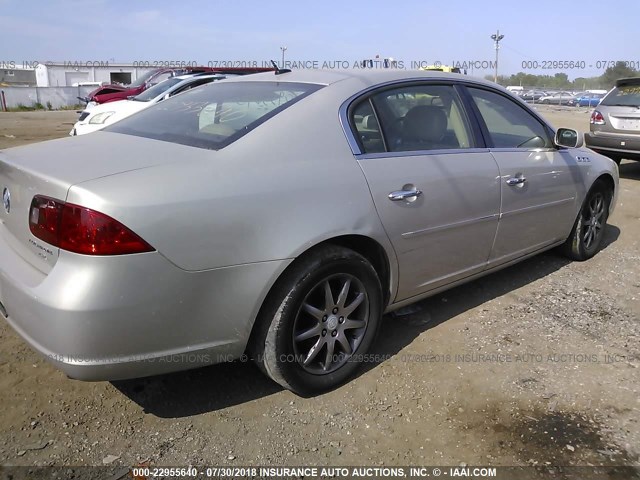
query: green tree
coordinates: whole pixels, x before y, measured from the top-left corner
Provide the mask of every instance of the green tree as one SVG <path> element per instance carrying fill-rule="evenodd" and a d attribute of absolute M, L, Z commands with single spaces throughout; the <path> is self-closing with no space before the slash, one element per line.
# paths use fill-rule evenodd
<path fill-rule="evenodd" d="M 602 84 L 607 88 L 613 87 L 616 81 L 621 78 L 634 77 L 639 76 L 640 72 L 639 72 L 633 68 L 631 68 L 623 61 L 617 61 L 614 67 L 609 67 L 600 78 Z"/>

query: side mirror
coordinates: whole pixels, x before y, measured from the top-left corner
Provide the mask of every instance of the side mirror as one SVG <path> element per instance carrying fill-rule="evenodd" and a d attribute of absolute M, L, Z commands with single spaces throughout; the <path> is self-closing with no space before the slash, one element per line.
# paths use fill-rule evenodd
<path fill-rule="evenodd" d="M 171 94 L 170 93 L 166 93 L 162 98 L 162 100 L 166 100 L 170 98 L 171 96 Z"/>
<path fill-rule="evenodd" d="M 559 128 L 556 133 L 554 140 L 555 145 L 560 147 L 573 148 L 581 148 L 584 144 L 584 137 L 582 134 L 575 130 L 567 128 Z"/>

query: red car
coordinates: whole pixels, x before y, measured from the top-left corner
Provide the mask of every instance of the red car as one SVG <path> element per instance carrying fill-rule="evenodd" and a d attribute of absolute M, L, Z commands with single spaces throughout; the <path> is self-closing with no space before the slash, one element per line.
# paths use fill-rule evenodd
<path fill-rule="evenodd" d="M 111 84 L 103 85 L 91 92 L 84 98 L 79 98 L 86 102 L 93 102 L 99 104 L 126 99 L 131 96 L 137 95 L 152 86 L 174 76 L 192 73 L 200 73 L 207 72 L 238 75 L 243 75 L 275 70 L 271 68 L 224 68 L 202 67 L 181 67 L 179 68 L 161 68 L 150 71 L 140 77 L 134 82 L 129 85 L 123 85 Z"/>

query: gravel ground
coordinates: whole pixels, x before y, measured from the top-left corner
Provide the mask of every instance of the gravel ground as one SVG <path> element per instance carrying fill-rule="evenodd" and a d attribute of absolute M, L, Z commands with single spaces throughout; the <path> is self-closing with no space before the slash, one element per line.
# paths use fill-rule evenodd
<path fill-rule="evenodd" d="M 350 383 L 328 394 L 303 399 L 266 380 L 251 363 L 224 364 L 184 373 L 113 383 L 84 383 L 68 379 L 44 362 L 4 322 L 0 324 L 0 461 L 1 465 L 94 465 L 129 466 L 145 462 L 162 465 L 475 465 L 640 465 L 640 322 L 640 261 L 639 237 L 640 163 L 626 162 L 621 167 L 621 189 L 618 209 L 610 220 L 604 250 L 587 263 L 572 263 L 551 251 L 515 266 L 419 303 L 411 315 L 386 317 L 374 352 L 380 357 Z M 0 148 L 66 135 L 76 117 L 72 111 L 0 114 Z M 580 109 L 538 107 L 554 124 L 587 130 L 589 113 Z"/>

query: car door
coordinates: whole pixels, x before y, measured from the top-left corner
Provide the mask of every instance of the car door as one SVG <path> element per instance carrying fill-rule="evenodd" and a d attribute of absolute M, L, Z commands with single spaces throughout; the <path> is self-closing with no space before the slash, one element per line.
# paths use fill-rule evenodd
<path fill-rule="evenodd" d="M 477 147 L 473 129 L 464 110 L 456 88 L 451 84 L 407 84 L 383 89 L 358 100 L 350 110 L 350 123 L 358 142 L 357 159 L 366 177 L 378 214 L 394 247 L 399 264 L 399 277 L 396 301 L 414 296 L 482 270 L 486 267 L 497 228 L 500 200 L 499 172 L 496 162 L 487 149 Z"/>
<path fill-rule="evenodd" d="M 577 193 L 573 176 L 576 163 L 570 152 L 559 150 L 553 144 L 551 130 L 529 110 L 505 94 L 491 89 L 468 87 L 466 91 L 470 95 L 472 107 L 479 118 L 486 142 L 499 167 L 501 190 L 501 212 L 497 235 L 489 264 L 500 264 L 565 239 L 575 216 Z"/>

